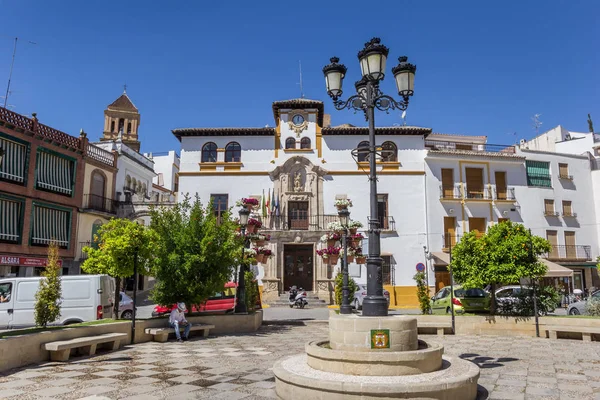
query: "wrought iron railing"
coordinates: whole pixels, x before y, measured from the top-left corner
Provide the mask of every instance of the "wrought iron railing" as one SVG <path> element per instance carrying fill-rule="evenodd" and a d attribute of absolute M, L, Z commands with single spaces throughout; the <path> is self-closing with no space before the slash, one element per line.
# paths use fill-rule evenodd
<path fill-rule="evenodd" d="M 336 213 L 329 215 L 288 215 L 282 216 L 269 215 L 257 218 L 261 221 L 263 230 L 297 230 L 320 231 L 327 231 L 329 223 L 339 222 L 339 217 Z M 382 231 L 396 231 L 395 220 L 393 216 L 383 216 L 379 218 L 379 224 Z"/>
<path fill-rule="evenodd" d="M 473 189 L 474 188 L 469 188 L 467 184 L 466 190 L 464 191 L 466 200 L 467 199 L 478 200 L 491 200 L 492 196 L 491 189 L 488 187 Z"/>
<path fill-rule="evenodd" d="M 576 218 L 577 216 L 577 214 L 573 212 L 563 212 L 562 215 L 564 217 L 572 218 Z"/>
<path fill-rule="evenodd" d="M 84 209 L 93 210 L 104 212 L 112 214 L 116 214 L 117 206 L 116 200 L 93 194 L 85 194 L 84 197 Z"/>
<path fill-rule="evenodd" d="M 552 245 L 552 250 L 544 256 L 545 258 L 552 261 L 592 261 L 591 246 L 587 245 Z"/>
<path fill-rule="evenodd" d="M 515 147 L 513 146 L 490 144 L 468 143 L 447 141 L 429 140 L 425 140 L 425 146 L 427 149 L 441 151 L 463 151 L 486 152 L 502 153 L 515 154 Z"/>
<path fill-rule="evenodd" d="M 551 217 L 556 217 L 560 216 L 560 213 L 552 210 L 544 210 L 544 216 Z"/>
<path fill-rule="evenodd" d="M 462 189 L 460 183 L 455 183 L 451 185 L 449 184 L 444 184 L 440 185 L 440 199 L 447 200 L 458 199 L 462 199 L 463 195 L 462 194 Z"/>
<path fill-rule="evenodd" d="M 514 187 L 506 187 L 500 188 L 497 186 L 495 187 L 494 188 L 494 200 L 499 200 L 512 201 L 516 200 Z"/>
<path fill-rule="evenodd" d="M 559 179 L 566 180 L 573 180 L 573 176 L 571 175 L 559 173 Z"/>

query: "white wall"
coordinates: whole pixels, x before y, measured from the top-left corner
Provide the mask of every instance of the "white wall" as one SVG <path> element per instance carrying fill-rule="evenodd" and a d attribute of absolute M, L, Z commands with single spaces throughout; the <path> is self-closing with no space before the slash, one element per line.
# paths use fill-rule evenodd
<path fill-rule="evenodd" d="M 156 175 L 153 179 L 153 184 L 159 185 L 159 174 L 162 174 L 163 179 L 162 186 L 170 191 L 174 191 L 174 186 L 176 179 L 176 175 L 179 171 L 180 160 L 175 151 L 171 150 L 166 154 L 158 156 L 150 154 L 151 158 L 154 163 L 154 171 Z"/>

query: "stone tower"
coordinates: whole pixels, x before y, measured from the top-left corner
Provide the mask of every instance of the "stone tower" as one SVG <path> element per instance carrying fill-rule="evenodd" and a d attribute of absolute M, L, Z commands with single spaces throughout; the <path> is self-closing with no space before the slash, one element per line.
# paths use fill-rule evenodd
<path fill-rule="evenodd" d="M 106 141 L 116 140 L 121 136 L 122 142 L 139 153 L 140 150 L 140 142 L 138 139 L 138 131 L 140 123 L 140 115 L 137 109 L 128 96 L 125 90 L 123 94 L 107 107 L 104 113 L 105 119 L 103 137 L 99 140 Z"/>

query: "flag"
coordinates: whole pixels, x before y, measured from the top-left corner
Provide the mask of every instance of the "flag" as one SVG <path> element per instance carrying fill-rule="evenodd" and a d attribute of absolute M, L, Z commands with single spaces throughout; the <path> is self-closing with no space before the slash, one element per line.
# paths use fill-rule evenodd
<path fill-rule="evenodd" d="M 264 188 L 263 191 L 261 199 L 261 205 L 262 217 L 266 217 L 266 210 L 265 199 Z"/>
<path fill-rule="evenodd" d="M 278 216 L 280 216 L 280 209 L 279 196 L 276 197 L 276 202 L 275 207 L 277 217 Z"/>
<path fill-rule="evenodd" d="M 266 199 L 266 212 L 269 213 L 272 205 L 270 203 L 270 198 L 271 196 L 270 189 L 269 187 L 268 192 Z"/>
<path fill-rule="evenodd" d="M 275 213 L 276 203 L 275 190 L 273 190 L 271 201 L 271 213 L 273 214 Z"/>

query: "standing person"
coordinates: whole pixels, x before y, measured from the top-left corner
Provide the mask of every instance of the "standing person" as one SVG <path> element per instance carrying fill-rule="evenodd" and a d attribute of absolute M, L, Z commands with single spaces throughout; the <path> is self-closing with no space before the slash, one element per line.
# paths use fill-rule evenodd
<path fill-rule="evenodd" d="M 180 334 L 180 326 L 185 327 L 184 332 L 184 336 L 183 340 L 189 340 L 189 333 L 191 328 L 191 324 L 187 321 L 184 314 L 186 307 L 184 303 L 178 303 L 176 308 L 171 311 L 169 319 L 169 325 L 174 328 L 178 343 L 183 341 Z"/>

